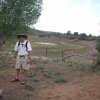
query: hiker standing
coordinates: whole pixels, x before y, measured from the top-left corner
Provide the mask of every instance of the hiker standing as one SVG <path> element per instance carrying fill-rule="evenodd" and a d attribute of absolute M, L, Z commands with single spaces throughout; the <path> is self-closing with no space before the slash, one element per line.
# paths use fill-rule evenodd
<path fill-rule="evenodd" d="M 19 80 L 20 70 L 23 69 L 26 74 L 26 70 L 27 72 L 29 70 L 29 66 L 31 58 L 31 53 L 32 49 L 29 41 L 27 41 L 28 36 L 24 34 L 21 34 L 17 36 L 17 37 L 19 41 L 16 43 L 14 51 L 15 51 L 15 55 L 14 56 L 15 60 L 16 64 L 15 62 L 16 75 L 14 80 L 11 80 L 11 82 L 18 82 Z"/>

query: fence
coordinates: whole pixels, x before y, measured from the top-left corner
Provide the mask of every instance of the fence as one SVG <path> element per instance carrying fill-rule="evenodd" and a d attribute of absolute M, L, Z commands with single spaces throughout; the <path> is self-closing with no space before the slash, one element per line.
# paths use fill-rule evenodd
<path fill-rule="evenodd" d="M 43 48 L 39 49 L 33 49 L 32 55 L 37 56 L 43 56 L 53 58 L 61 58 L 62 56 L 62 59 L 64 55 L 64 51 L 62 50 L 56 50 L 49 48 Z"/>
<path fill-rule="evenodd" d="M 70 54 L 78 54 L 90 56 L 95 54 L 96 52 L 94 49 L 90 50 L 86 51 L 88 50 L 85 50 L 81 49 L 83 50 L 71 49 L 64 49 L 58 48 L 60 49 L 56 48 L 58 49 L 52 48 L 46 47 L 48 48 L 41 48 L 33 49 L 32 55 L 37 56 L 43 56 L 53 58 L 63 58 Z"/>
<path fill-rule="evenodd" d="M 37 56 L 41 56 L 39 57 L 43 56 L 48 58 L 57 59 L 62 59 L 63 61 L 63 59 L 67 61 L 67 63 L 70 62 L 76 63 L 84 65 L 85 64 L 89 64 L 90 65 L 94 63 L 95 57 L 94 57 L 96 53 L 96 50 L 93 49 L 89 50 L 83 50 L 69 49 L 60 49 L 50 48 L 46 47 L 48 48 L 43 48 L 39 49 L 41 48 L 33 49 L 33 51 L 32 55 Z"/>
<path fill-rule="evenodd" d="M 33 49 L 32 54 L 32 56 L 45 57 L 52 59 L 63 59 L 61 60 L 66 59 L 67 59 L 67 60 L 72 62 L 86 64 L 90 64 L 94 62 L 93 55 L 95 55 L 96 51 L 95 53 L 95 50 L 88 51 L 84 50 L 79 50 L 73 49 L 75 50 L 71 49 L 66 49 L 64 50 L 60 48 L 58 49 L 59 48 L 55 49 L 57 48 L 51 48 L 45 47 L 47 48 L 37 48 Z M 6 52 L 0 51 L 0 63 L 3 67 L 5 62 L 5 65 L 8 64 L 12 63 L 13 53 L 12 51 L 8 52 Z"/>

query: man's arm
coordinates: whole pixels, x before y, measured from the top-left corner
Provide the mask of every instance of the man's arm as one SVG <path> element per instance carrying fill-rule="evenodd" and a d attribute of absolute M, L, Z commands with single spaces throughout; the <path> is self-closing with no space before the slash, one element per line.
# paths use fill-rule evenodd
<path fill-rule="evenodd" d="M 17 42 L 14 49 L 15 53 L 14 51 L 14 58 L 16 58 L 18 53 L 18 42 Z"/>
<path fill-rule="evenodd" d="M 16 58 L 18 53 L 18 51 L 15 51 L 14 58 Z"/>
<path fill-rule="evenodd" d="M 32 48 L 30 42 L 28 42 L 28 59 L 31 59 Z"/>
<path fill-rule="evenodd" d="M 28 59 L 31 59 L 31 51 L 28 51 Z"/>

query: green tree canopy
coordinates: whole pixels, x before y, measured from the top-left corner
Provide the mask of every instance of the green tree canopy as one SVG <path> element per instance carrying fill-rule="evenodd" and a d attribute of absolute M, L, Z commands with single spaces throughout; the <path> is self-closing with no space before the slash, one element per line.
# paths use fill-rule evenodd
<path fill-rule="evenodd" d="M 74 39 L 78 39 L 79 37 L 79 33 L 78 32 L 74 32 L 73 35 Z"/>
<path fill-rule="evenodd" d="M 21 32 L 25 30 L 26 31 L 28 26 L 32 25 L 36 23 L 38 19 L 41 14 L 41 8 L 42 0 L 0 0 L 0 37 L 1 37 L 0 39 L 4 37 L 5 36 L 9 36 L 13 33 L 14 34 L 16 32 Z"/>
<path fill-rule="evenodd" d="M 71 38 L 72 34 L 70 30 L 68 30 L 66 34 L 66 38 L 69 39 Z"/>
<path fill-rule="evenodd" d="M 79 39 L 82 40 L 86 40 L 87 38 L 87 37 L 86 33 L 82 33 L 81 35 L 80 33 Z"/>

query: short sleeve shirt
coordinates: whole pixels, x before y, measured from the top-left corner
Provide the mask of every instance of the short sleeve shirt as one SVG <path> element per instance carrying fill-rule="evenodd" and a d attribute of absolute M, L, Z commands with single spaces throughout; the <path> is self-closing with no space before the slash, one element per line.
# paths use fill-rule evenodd
<path fill-rule="evenodd" d="M 26 39 L 22 44 L 21 41 L 19 47 L 18 44 L 19 42 L 16 43 L 14 50 L 17 51 L 18 51 L 18 55 L 27 55 L 28 53 L 28 51 L 32 51 L 32 48 L 30 42 L 28 40 L 27 47 L 27 51 L 26 48 L 26 41 L 27 43 Z"/>

